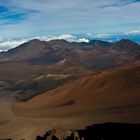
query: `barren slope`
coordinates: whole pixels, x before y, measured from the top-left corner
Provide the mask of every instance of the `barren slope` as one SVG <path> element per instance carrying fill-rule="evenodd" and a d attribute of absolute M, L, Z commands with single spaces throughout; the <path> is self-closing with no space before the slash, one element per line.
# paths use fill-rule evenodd
<path fill-rule="evenodd" d="M 92 124 L 106 122 L 106 121 L 113 122 L 140 122 L 140 66 L 130 67 L 120 68 L 100 73 L 93 75 L 84 76 L 79 79 L 60 87 L 56 89 L 35 97 L 27 102 L 21 103 L 10 103 L 1 99 L 0 102 L 0 139 L 6 139 L 11 138 L 15 140 L 23 139 L 30 140 L 34 140 L 37 135 L 43 135 L 47 130 L 52 128 L 56 128 L 58 135 L 64 134 L 65 131 L 76 128 L 80 128 Z"/>
<path fill-rule="evenodd" d="M 111 121 L 132 122 L 140 122 L 140 111 L 139 113 L 140 107 L 140 66 L 135 66 L 131 67 L 120 68 L 103 72 L 96 75 L 92 75 L 84 76 L 77 80 L 73 82 L 69 83 L 54 90 L 47 92 L 42 95 L 37 96 L 27 102 L 23 103 L 19 103 L 13 106 L 13 109 L 15 113 L 21 116 L 40 117 L 86 117 L 91 118 L 95 122 Z"/>

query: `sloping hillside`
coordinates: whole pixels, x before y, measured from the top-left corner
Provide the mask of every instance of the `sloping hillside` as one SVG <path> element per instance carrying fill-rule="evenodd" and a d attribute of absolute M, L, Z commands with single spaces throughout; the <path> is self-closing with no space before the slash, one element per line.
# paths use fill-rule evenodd
<path fill-rule="evenodd" d="M 75 117 L 79 116 L 82 117 L 91 117 L 93 121 L 101 122 L 104 121 L 111 121 L 134 122 L 139 122 L 140 114 L 139 109 L 140 111 L 140 66 L 134 66 L 132 67 L 127 67 L 110 70 L 93 75 L 84 76 L 79 79 L 58 88 L 54 90 L 47 92 L 42 95 L 37 96 L 28 101 L 24 103 L 19 103 L 13 106 L 13 109 L 15 113 L 22 116 L 41 117 Z"/>

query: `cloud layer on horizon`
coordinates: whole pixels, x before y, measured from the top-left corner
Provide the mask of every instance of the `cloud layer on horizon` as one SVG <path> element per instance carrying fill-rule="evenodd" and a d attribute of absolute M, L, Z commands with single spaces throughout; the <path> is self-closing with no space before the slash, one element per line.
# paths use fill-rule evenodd
<path fill-rule="evenodd" d="M 128 31 L 120 34 L 112 34 L 106 33 L 96 34 L 86 33 L 88 34 L 74 35 L 69 34 L 57 35 L 53 35 L 39 36 L 28 38 L 21 39 L 5 40 L 1 40 L 0 43 L 0 52 L 2 51 L 6 51 L 10 49 L 14 48 L 30 40 L 34 39 L 38 39 L 44 41 L 59 40 L 63 40 L 61 39 L 71 42 L 89 42 L 91 40 L 102 40 L 106 41 L 113 42 L 117 41 L 121 39 L 130 39 L 138 43 L 140 43 L 140 30 L 130 30 L 132 31 Z"/>
<path fill-rule="evenodd" d="M 38 36 L 30 38 L 15 40 L 5 40 L 0 42 L 0 52 L 9 50 L 10 49 L 14 48 L 24 43 L 33 39 L 38 39 L 44 41 L 59 40 L 63 40 L 61 39 L 71 42 L 80 42 L 78 43 L 83 42 L 89 42 L 89 40 L 85 38 L 79 38 L 73 35 L 67 34 L 63 34 L 65 35 L 59 35 L 55 36 L 51 35 L 45 36 Z"/>

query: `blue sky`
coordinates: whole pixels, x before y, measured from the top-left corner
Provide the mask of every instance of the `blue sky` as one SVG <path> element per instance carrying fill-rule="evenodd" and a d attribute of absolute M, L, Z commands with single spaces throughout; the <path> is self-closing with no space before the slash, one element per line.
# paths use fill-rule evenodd
<path fill-rule="evenodd" d="M 0 0 L 0 30 L 1 32 L 0 37 L 0 41 L 7 40 L 21 39 L 26 38 L 30 38 L 39 36 L 58 35 L 68 35 L 83 34 L 87 35 L 88 34 L 94 38 L 101 36 L 106 38 L 113 34 L 119 35 L 129 35 L 129 37 L 133 35 L 138 36 L 140 35 L 140 0 Z"/>

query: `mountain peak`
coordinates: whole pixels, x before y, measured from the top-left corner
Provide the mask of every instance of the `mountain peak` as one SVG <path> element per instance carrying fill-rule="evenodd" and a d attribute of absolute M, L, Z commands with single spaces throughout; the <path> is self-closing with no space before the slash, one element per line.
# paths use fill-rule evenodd
<path fill-rule="evenodd" d="M 137 43 L 129 39 L 120 39 L 122 40 L 118 41 L 118 43 L 126 43 L 138 45 Z M 116 43 L 117 43 L 117 42 L 116 41 Z"/>
<path fill-rule="evenodd" d="M 40 42 L 42 40 L 37 39 L 33 39 L 28 42 Z"/>
<path fill-rule="evenodd" d="M 25 43 L 39 43 L 44 42 L 38 39 L 31 39 L 33 40 L 29 40 L 29 41 Z"/>
<path fill-rule="evenodd" d="M 63 39 L 54 39 L 56 40 L 51 40 L 47 42 L 54 44 L 65 43 L 69 43 L 69 42 Z"/>
<path fill-rule="evenodd" d="M 140 49 L 140 46 L 138 44 L 131 40 L 127 39 L 121 39 L 121 40 L 113 44 L 115 45 L 111 46 L 115 49 L 120 50 L 118 51 L 123 51 L 128 53 L 132 53 L 133 52 L 134 53 L 135 51 L 136 55 L 138 51 L 139 53 Z"/>

